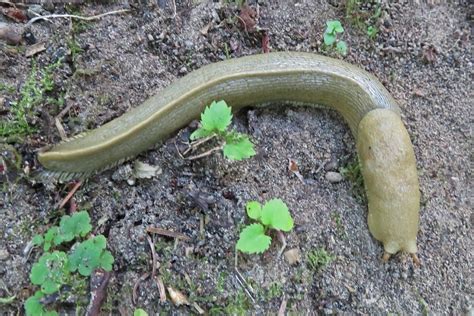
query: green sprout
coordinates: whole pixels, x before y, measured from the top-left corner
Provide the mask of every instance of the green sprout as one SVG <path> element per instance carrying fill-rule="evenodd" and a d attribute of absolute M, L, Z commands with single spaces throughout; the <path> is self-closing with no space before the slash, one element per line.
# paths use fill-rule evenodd
<path fill-rule="evenodd" d="M 263 206 L 257 201 L 251 201 L 246 204 L 247 215 L 251 218 L 259 222 L 246 226 L 240 234 L 240 237 L 237 243 L 237 249 L 245 253 L 262 253 L 269 248 L 271 241 L 271 237 L 265 234 L 268 229 L 273 229 L 288 232 L 293 228 L 294 224 L 293 220 L 286 204 L 280 199 L 272 199 Z"/>
<path fill-rule="evenodd" d="M 344 33 L 344 29 L 342 26 L 340 21 L 336 20 L 326 21 L 326 29 L 323 36 L 324 42 L 325 47 L 330 48 L 335 48 L 337 52 L 338 52 L 342 55 L 347 55 L 348 47 L 346 42 L 338 39 L 338 34 L 342 35 Z"/>
<path fill-rule="evenodd" d="M 334 257 L 329 254 L 324 248 L 320 248 L 318 249 L 314 249 L 310 251 L 307 255 L 307 263 L 309 268 L 314 271 L 317 272 L 325 268 L 330 262 L 334 260 Z"/>
<path fill-rule="evenodd" d="M 250 141 L 248 135 L 243 134 L 229 129 L 232 119 L 232 114 L 231 109 L 224 100 L 216 102 L 212 102 L 210 106 L 207 107 L 201 115 L 200 127 L 191 134 L 190 138 L 193 140 L 216 137 L 220 140 L 221 145 L 215 149 L 222 149 L 225 157 L 231 160 L 240 160 L 254 156 L 256 154 L 253 145 Z"/>
<path fill-rule="evenodd" d="M 42 246 L 45 252 L 33 266 L 31 270 L 30 277 L 32 284 L 40 286 L 40 289 L 31 297 L 25 301 L 25 307 L 26 315 L 57 315 L 57 312 L 45 310 L 41 300 L 43 296 L 53 294 L 61 291 L 61 288 L 65 285 L 77 290 L 77 281 L 81 282 L 95 270 L 100 268 L 106 271 L 111 271 L 114 259 L 111 253 L 106 249 L 106 239 L 102 234 L 82 241 L 78 240 L 86 237 L 90 232 L 92 228 L 89 215 L 86 211 L 80 211 L 70 216 L 66 215 L 61 218 L 59 226 L 52 226 L 44 235 L 37 235 L 33 237 L 32 244 L 38 246 Z M 61 250 L 65 250 L 67 243 L 77 241 L 68 252 L 57 250 L 56 248 L 61 245 Z M 78 271 L 79 275 L 74 273 Z"/>

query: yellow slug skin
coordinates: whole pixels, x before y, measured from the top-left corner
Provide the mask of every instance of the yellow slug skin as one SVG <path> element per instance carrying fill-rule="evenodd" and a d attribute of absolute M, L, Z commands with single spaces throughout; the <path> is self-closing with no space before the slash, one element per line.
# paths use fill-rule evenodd
<path fill-rule="evenodd" d="M 369 227 L 374 237 L 383 242 L 387 253 L 394 253 L 400 250 L 416 253 L 416 235 L 418 226 L 419 191 L 412 144 L 399 117 L 399 107 L 389 93 L 375 77 L 363 70 L 343 61 L 309 53 L 281 52 L 236 58 L 211 64 L 194 71 L 178 80 L 130 111 L 94 130 L 56 145 L 48 151 L 39 153 L 37 158 L 50 175 L 64 180 L 76 177 L 85 177 L 118 164 L 137 155 L 162 141 L 200 115 L 204 108 L 213 101 L 224 99 L 236 112 L 244 107 L 283 102 L 301 105 L 324 105 L 338 111 L 348 124 L 357 142 L 369 203 Z"/>
<path fill-rule="evenodd" d="M 392 111 L 384 109 L 377 109 L 366 114 L 359 124 L 358 131 L 357 148 L 368 199 L 368 206 L 369 210 L 368 221 L 369 230 L 375 238 L 383 243 L 386 253 L 392 254 L 402 251 L 414 254 L 417 250 L 416 239 L 419 226 L 419 215 L 420 195 L 414 151 L 408 134 L 399 116 Z"/>

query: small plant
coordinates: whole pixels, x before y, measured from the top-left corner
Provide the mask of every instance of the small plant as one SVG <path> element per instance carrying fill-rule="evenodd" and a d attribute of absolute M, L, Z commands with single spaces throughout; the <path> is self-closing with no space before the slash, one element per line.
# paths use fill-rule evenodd
<path fill-rule="evenodd" d="M 190 136 L 191 140 L 204 139 L 204 140 L 216 137 L 220 140 L 221 145 L 207 152 L 211 153 L 217 150 L 222 150 L 225 157 L 232 160 L 240 160 L 254 156 L 255 154 L 254 146 L 250 141 L 248 136 L 232 130 L 230 132 L 228 129 L 232 119 L 231 109 L 224 100 L 216 102 L 214 101 L 211 105 L 207 107 L 201 115 L 201 127 L 194 131 Z M 204 155 L 199 155 L 198 158 L 206 156 Z"/>
<path fill-rule="evenodd" d="M 346 17 L 349 22 L 354 26 L 360 30 L 365 31 L 367 35 L 371 40 L 375 39 L 380 29 L 376 26 L 380 17 L 382 14 L 382 8 L 380 0 L 347 0 L 345 4 Z"/>
<path fill-rule="evenodd" d="M 344 29 L 342 26 L 340 21 L 336 20 L 326 21 L 326 29 L 323 36 L 325 48 L 335 48 L 337 52 L 344 56 L 347 55 L 348 48 L 346 42 L 338 39 L 338 34 L 342 35 L 344 33 Z"/>
<path fill-rule="evenodd" d="M 45 252 L 33 266 L 31 270 L 30 277 L 32 284 L 40 286 L 40 290 L 36 291 L 34 295 L 25 301 L 25 306 L 26 315 L 58 315 L 55 311 L 46 310 L 42 303 L 43 297 L 58 292 L 61 296 L 61 290 L 63 286 L 68 285 L 74 290 L 78 290 L 82 287 L 86 286 L 84 277 L 90 276 L 95 269 L 101 268 L 107 271 L 111 271 L 114 259 L 111 253 L 106 249 L 106 238 L 102 235 L 95 236 L 80 242 L 76 242 L 70 249 L 68 253 L 54 248 L 61 246 L 63 250 L 66 244 L 78 239 L 86 237 L 91 232 L 90 217 L 86 211 L 81 211 L 76 213 L 71 216 L 62 216 L 59 226 L 52 226 L 44 235 L 36 235 L 33 239 L 33 244 L 37 246 L 42 246 Z M 74 272 L 79 271 L 79 276 Z"/>
<path fill-rule="evenodd" d="M 288 232 L 293 228 L 294 224 L 293 220 L 286 204 L 280 199 L 272 199 L 263 206 L 257 201 L 251 201 L 246 204 L 247 215 L 251 218 L 259 222 L 246 226 L 240 234 L 240 237 L 237 243 L 237 249 L 245 253 L 261 253 L 268 249 L 271 243 L 271 236 L 266 235 L 267 229 L 273 229 Z"/>
<path fill-rule="evenodd" d="M 330 262 L 334 260 L 334 257 L 329 254 L 324 248 L 318 248 L 320 249 L 315 249 L 310 251 L 307 255 L 307 262 L 308 266 L 312 271 L 317 272 L 321 270 L 327 266 Z"/>
<path fill-rule="evenodd" d="M 133 316 L 148 316 L 148 313 L 144 310 L 140 308 L 136 309 L 135 308 Z"/>
<path fill-rule="evenodd" d="M 60 59 L 56 62 L 49 65 L 40 71 L 33 60 L 32 70 L 20 91 L 20 98 L 17 102 L 12 102 L 10 111 L 11 117 L 9 120 L 4 120 L 0 121 L 0 137 L 8 137 L 14 135 L 26 135 L 34 132 L 34 128 L 28 123 L 28 118 L 34 110 L 35 107 L 46 101 L 60 105 L 65 101 L 60 96 L 58 99 L 46 97 L 54 90 L 54 83 L 53 76 L 54 72 L 62 63 L 62 59 Z"/>
<path fill-rule="evenodd" d="M 362 203 L 366 201 L 364 186 L 364 182 L 359 162 L 357 159 L 352 162 L 350 162 L 339 170 L 343 177 L 347 179 L 351 182 L 351 189 L 354 196 L 358 201 Z"/>

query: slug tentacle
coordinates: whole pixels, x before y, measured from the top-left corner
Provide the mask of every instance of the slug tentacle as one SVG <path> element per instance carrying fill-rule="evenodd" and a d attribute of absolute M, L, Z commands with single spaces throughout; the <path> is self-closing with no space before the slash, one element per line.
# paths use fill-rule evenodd
<path fill-rule="evenodd" d="M 58 174 L 65 179 L 72 175 L 87 175 L 113 166 L 150 148 L 198 117 L 205 107 L 213 101 L 223 99 L 237 111 L 246 106 L 286 102 L 301 104 L 323 105 L 337 110 L 348 123 L 357 142 L 369 203 L 369 227 L 375 238 L 382 241 L 387 252 L 392 254 L 402 249 L 415 254 L 418 225 L 419 191 L 412 146 L 399 115 L 400 110 L 394 100 L 378 80 L 367 72 L 345 62 L 309 53 L 282 52 L 250 56 L 223 61 L 205 66 L 183 77 L 129 112 L 98 128 L 66 142 L 62 142 L 48 151 L 37 154 L 40 163 L 52 173 Z M 394 152 L 397 159 L 389 159 Z M 385 163 L 383 157 L 389 158 Z"/>

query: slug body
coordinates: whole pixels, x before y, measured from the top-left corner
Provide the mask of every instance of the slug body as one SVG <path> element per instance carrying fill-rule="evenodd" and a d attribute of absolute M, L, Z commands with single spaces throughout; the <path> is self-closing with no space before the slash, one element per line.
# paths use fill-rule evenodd
<path fill-rule="evenodd" d="M 399 116 L 399 109 L 395 101 L 377 79 L 365 71 L 342 61 L 307 53 L 271 53 L 233 59 L 204 66 L 180 79 L 126 114 L 92 131 L 57 145 L 50 150 L 39 154 L 38 159 L 43 166 L 61 178 L 88 175 L 115 165 L 148 149 L 198 117 L 205 107 L 213 101 L 223 99 L 236 111 L 246 106 L 283 102 L 310 105 L 325 105 L 338 111 L 348 123 L 358 145 L 358 149 L 369 202 L 369 228 L 376 239 L 383 241 L 386 252 L 391 254 L 401 250 L 416 253 L 416 234 L 418 226 L 419 193 L 413 148 Z M 369 148 L 376 150 L 374 155 Z"/>

